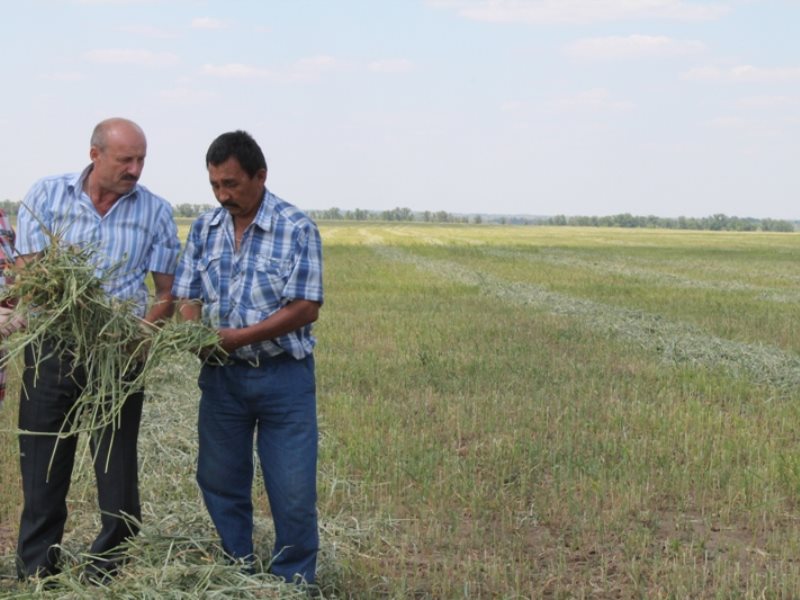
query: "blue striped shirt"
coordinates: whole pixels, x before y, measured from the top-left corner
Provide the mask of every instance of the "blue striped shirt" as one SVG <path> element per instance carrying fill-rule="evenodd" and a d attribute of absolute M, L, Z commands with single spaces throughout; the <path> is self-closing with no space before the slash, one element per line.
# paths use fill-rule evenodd
<path fill-rule="evenodd" d="M 244 232 L 239 252 L 235 251 L 233 219 L 228 211 L 221 207 L 212 210 L 199 217 L 192 225 L 177 269 L 173 292 L 176 297 L 202 301 L 202 319 L 214 328 L 242 328 L 262 321 L 293 300 L 302 299 L 323 303 L 321 239 L 315 223 L 299 209 L 265 190 L 263 200 L 253 221 Z M 271 356 L 286 352 L 299 359 L 311 354 L 315 343 L 310 324 L 278 338 L 238 348 L 232 355 L 245 360 L 256 360 L 259 354 L 265 353 Z"/>
<path fill-rule="evenodd" d="M 91 247 L 94 252 L 98 277 L 104 280 L 104 289 L 109 295 L 125 301 L 132 300 L 140 317 L 145 312 L 149 297 L 145 279 L 148 272 L 173 274 L 180 251 L 180 243 L 171 207 L 167 201 L 137 183 L 132 191 L 120 198 L 105 215 L 100 216 L 89 197 L 83 190 L 83 183 L 91 169 L 91 165 L 81 173 L 69 174 L 47 177 L 36 182 L 23 200 L 18 216 L 16 250 L 21 255 L 39 253 L 50 245 L 49 233 L 55 234 L 63 243 Z"/>

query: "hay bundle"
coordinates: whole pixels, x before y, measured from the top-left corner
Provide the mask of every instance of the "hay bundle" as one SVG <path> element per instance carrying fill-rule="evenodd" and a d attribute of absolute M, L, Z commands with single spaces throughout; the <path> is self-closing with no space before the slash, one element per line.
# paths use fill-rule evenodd
<path fill-rule="evenodd" d="M 172 320 L 158 326 L 150 325 L 135 314 L 133 304 L 117 300 L 107 295 L 103 288 L 104 281 L 114 273 L 106 273 L 101 279 L 96 275 L 95 250 L 91 247 L 65 246 L 53 236 L 51 245 L 37 258 L 13 269 L 11 280 L 0 299 L 16 302 L 15 311 L 27 320 L 27 327 L 7 339 L 5 363 L 11 363 L 30 345 L 37 365 L 55 345 L 61 349 L 74 365 L 71 377 L 78 368 L 82 369 L 86 384 L 58 436 L 64 437 L 84 431 L 94 434 L 106 426 L 116 427 L 124 400 L 133 392 L 140 390 L 155 365 L 184 351 L 204 356 L 223 356 L 215 330 L 196 322 L 180 322 Z"/>

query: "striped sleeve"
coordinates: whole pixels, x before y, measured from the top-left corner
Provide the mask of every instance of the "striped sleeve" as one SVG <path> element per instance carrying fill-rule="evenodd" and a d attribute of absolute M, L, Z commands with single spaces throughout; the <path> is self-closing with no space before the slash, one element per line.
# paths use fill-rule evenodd
<path fill-rule="evenodd" d="M 39 180 L 31 189 L 23 200 L 20 206 L 17 219 L 17 252 L 21 255 L 33 254 L 42 251 L 49 246 L 49 240 L 45 232 L 45 228 L 52 229 L 50 214 L 45 212 L 45 207 L 48 194 L 46 180 Z"/>
<path fill-rule="evenodd" d="M 177 227 L 173 218 L 171 208 L 165 202 L 161 207 L 156 217 L 155 232 L 148 263 L 148 272 L 171 274 L 175 273 L 177 261 L 180 250 L 180 245 L 177 232 Z"/>

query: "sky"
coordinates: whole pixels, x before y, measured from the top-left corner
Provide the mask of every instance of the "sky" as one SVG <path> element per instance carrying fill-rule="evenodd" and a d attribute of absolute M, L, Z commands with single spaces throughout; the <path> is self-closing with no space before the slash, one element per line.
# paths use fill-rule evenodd
<path fill-rule="evenodd" d="M 4 83 L 0 97 L 0 199 L 21 200 L 35 181 L 43 176 L 82 170 L 89 162 L 89 137 L 96 122 L 115 115 L 135 120 L 147 134 L 148 153 L 141 183 L 173 204 L 213 204 L 204 155 L 215 136 L 238 128 L 250 132 L 264 150 L 269 166 L 267 185 L 272 192 L 303 209 L 382 210 L 398 207 L 463 214 L 707 216 L 720 213 L 740 217 L 800 219 L 800 0 L 25 0 L 0 0 L 0 64 Z"/>

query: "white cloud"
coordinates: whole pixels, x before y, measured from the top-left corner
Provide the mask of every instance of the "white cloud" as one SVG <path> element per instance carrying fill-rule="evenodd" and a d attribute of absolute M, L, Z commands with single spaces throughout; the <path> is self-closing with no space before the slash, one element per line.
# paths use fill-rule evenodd
<path fill-rule="evenodd" d="M 208 17 L 199 17 L 192 19 L 190 26 L 195 29 L 204 29 L 213 30 L 226 28 L 229 25 L 224 21 Z"/>
<path fill-rule="evenodd" d="M 201 90 L 185 87 L 175 87 L 175 88 L 158 91 L 158 95 L 162 100 L 176 104 L 187 105 L 201 104 L 216 97 L 215 93 L 209 91 Z"/>
<path fill-rule="evenodd" d="M 135 49 L 98 49 L 87 52 L 85 56 L 89 61 L 104 64 L 122 64 L 152 67 L 160 67 L 173 66 L 179 63 L 181 59 L 176 55 L 171 53 L 165 52 L 158 53 L 147 50 Z"/>
<path fill-rule="evenodd" d="M 504 112 L 515 112 L 520 110 L 524 108 L 525 106 L 523 102 L 515 100 L 508 100 L 500 103 L 500 110 Z"/>
<path fill-rule="evenodd" d="M 86 78 L 83 73 L 75 71 L 64 71 L 60 72 L 47 73 L 41 76 L 47 80 L 61 82 L 76 82 L 85 80 Z"/>
<path fill-rule="evenodd" d="M 131 25 L 122 27 L 121 30 L 125 32 L 144 37 L 159 39 L 169 39 L 177 37 L 175 33 L 164 29 L 148 25 Z"/>
<path fill-rule="evenodd" d="M 734 129 L 738 130 L 743 128 L 747 125 L 747 121 L 746 121 L 740 117 L 734 116 L 721 116 L 708 121 L 712 126 L 723 129 Z"/>
<path fill-rule="evenodd" d="M 800 67 L 773 67 L 765 68 L 748 65 L 741 65 L 737 66 L 721 68 L 715 66 L 693 68 L 683 74 L 684 79 L 696 81 L 727 83 L 778 83 L 796 81 L 800 81 Z"/>
<path fill-rule="evenodd" d="M 635 108 L 635 104 L 631 102 L 615 99 L 607 89 L 603 88 L 593 88 L 570 96 L 564 97 L 556 101 L 556 107 L 562 109 L 577 110 L 626 111 Z"/>
<path fill-rule="evenodd" d="M 133 5 L 138 4 L 142 5 L 151 4 L 157 4 L 163 0 L 76 0 L 76 4 L 93 5 Z"/>
<path fill-rule="evenodd" d="M 293 65 L 281 70 L 270 69 L 258 66 L 239 63 L 229 63 L 220 65 L 212 64 L 205 64 L 202 68 L 203 73 L 214 77 L 251 79 L 264 78 L 279 82 L 305 82 L 316 81 L 325 73 L 339 68 L 342 63 L 333 57 L 321 55 L 298 60 Z"/>
<path fill-rule="evenodd" d="M 800 98 L 778 95 L 772 96 L 762 95 L 760 96 L 750 96 L 741 98 L 736 102 L 739 107 L 750 109 L 774 109 L 788 107 L 795 107 L 800 105 Z"/>
<path fill-rule="evenodd" d="M 286 73 L 286 77 L 290 80 L 307 82 L 316 80 L 324 74 L 341 68 L 344 66 L 342 62 L 333 57 L 326 55 L 317 55 L 319 56 L 310 57 L 299 60 L 290 67 Z"/>
<path fill-rule="evenodd" d="M 713 128 L 723 132 L 739 135 L 748 136 L 748 139 L 756 139 L 785 138 L 787 134 L 786 126 L 793 126 L 791 119 L 776 119 L 772 118 L 767 120 L 749 119 L 733 115 L 723 115 L 716 118 L 709 120 L 707 124 Z M 744 150 L 749 151 L 755 151 L 755 148 L 749 148 L 745 145 Z"/>
<path fill-rule="evenodd" d="M 567 54 L 576 58 L 596 60 L 650 58 L 672 57 L 695 54 L 703 51 L 705 47 L 700 41 L 677 40 L 664 36 L 656 36 L 635 34 L 627 36 L 617 36 L 590 38 L 579 40 L 567 47 Z"/>
<path fill-rule="evenodd" d="M 336 58 L 326 55 L 319 55 L 300 59 L 295 63 L 295 67 L 302 69 L 311 69 L 315 70 L 322 69 L 327 69 L 331 67 L 335 67 L 338 63 Z"/>
<path fill-rule="evenodd" d="M 372 61 L 366 66 L 370 71 L 384 73 L 394 73 L 407 72 L 413 70 L 413 63 L 406 59 L 384 59 Z"/>
<path fill-rule="evenodd" d="M 454 10 L 462 17 L 473 20 L 498 23 L 528 23 L 532 24 L 553 23 L 578 23 L 640 19 L 662 19 L 686 21 L 699 21 L 717 19 L 729 11 L 727 5 L 720 2 L 694 2 L 686 0 L 427 0 L 428 6 Z"/>
<path fill-rule="evenodd" d="M 272 71 L 259 67 L 238 63 L 228 63 L 223 65 L 207 64 L 203 65 L 202 72 L 210 76 L 226 78 L 259 78 L 268 77 L 274 74 Z"/>

